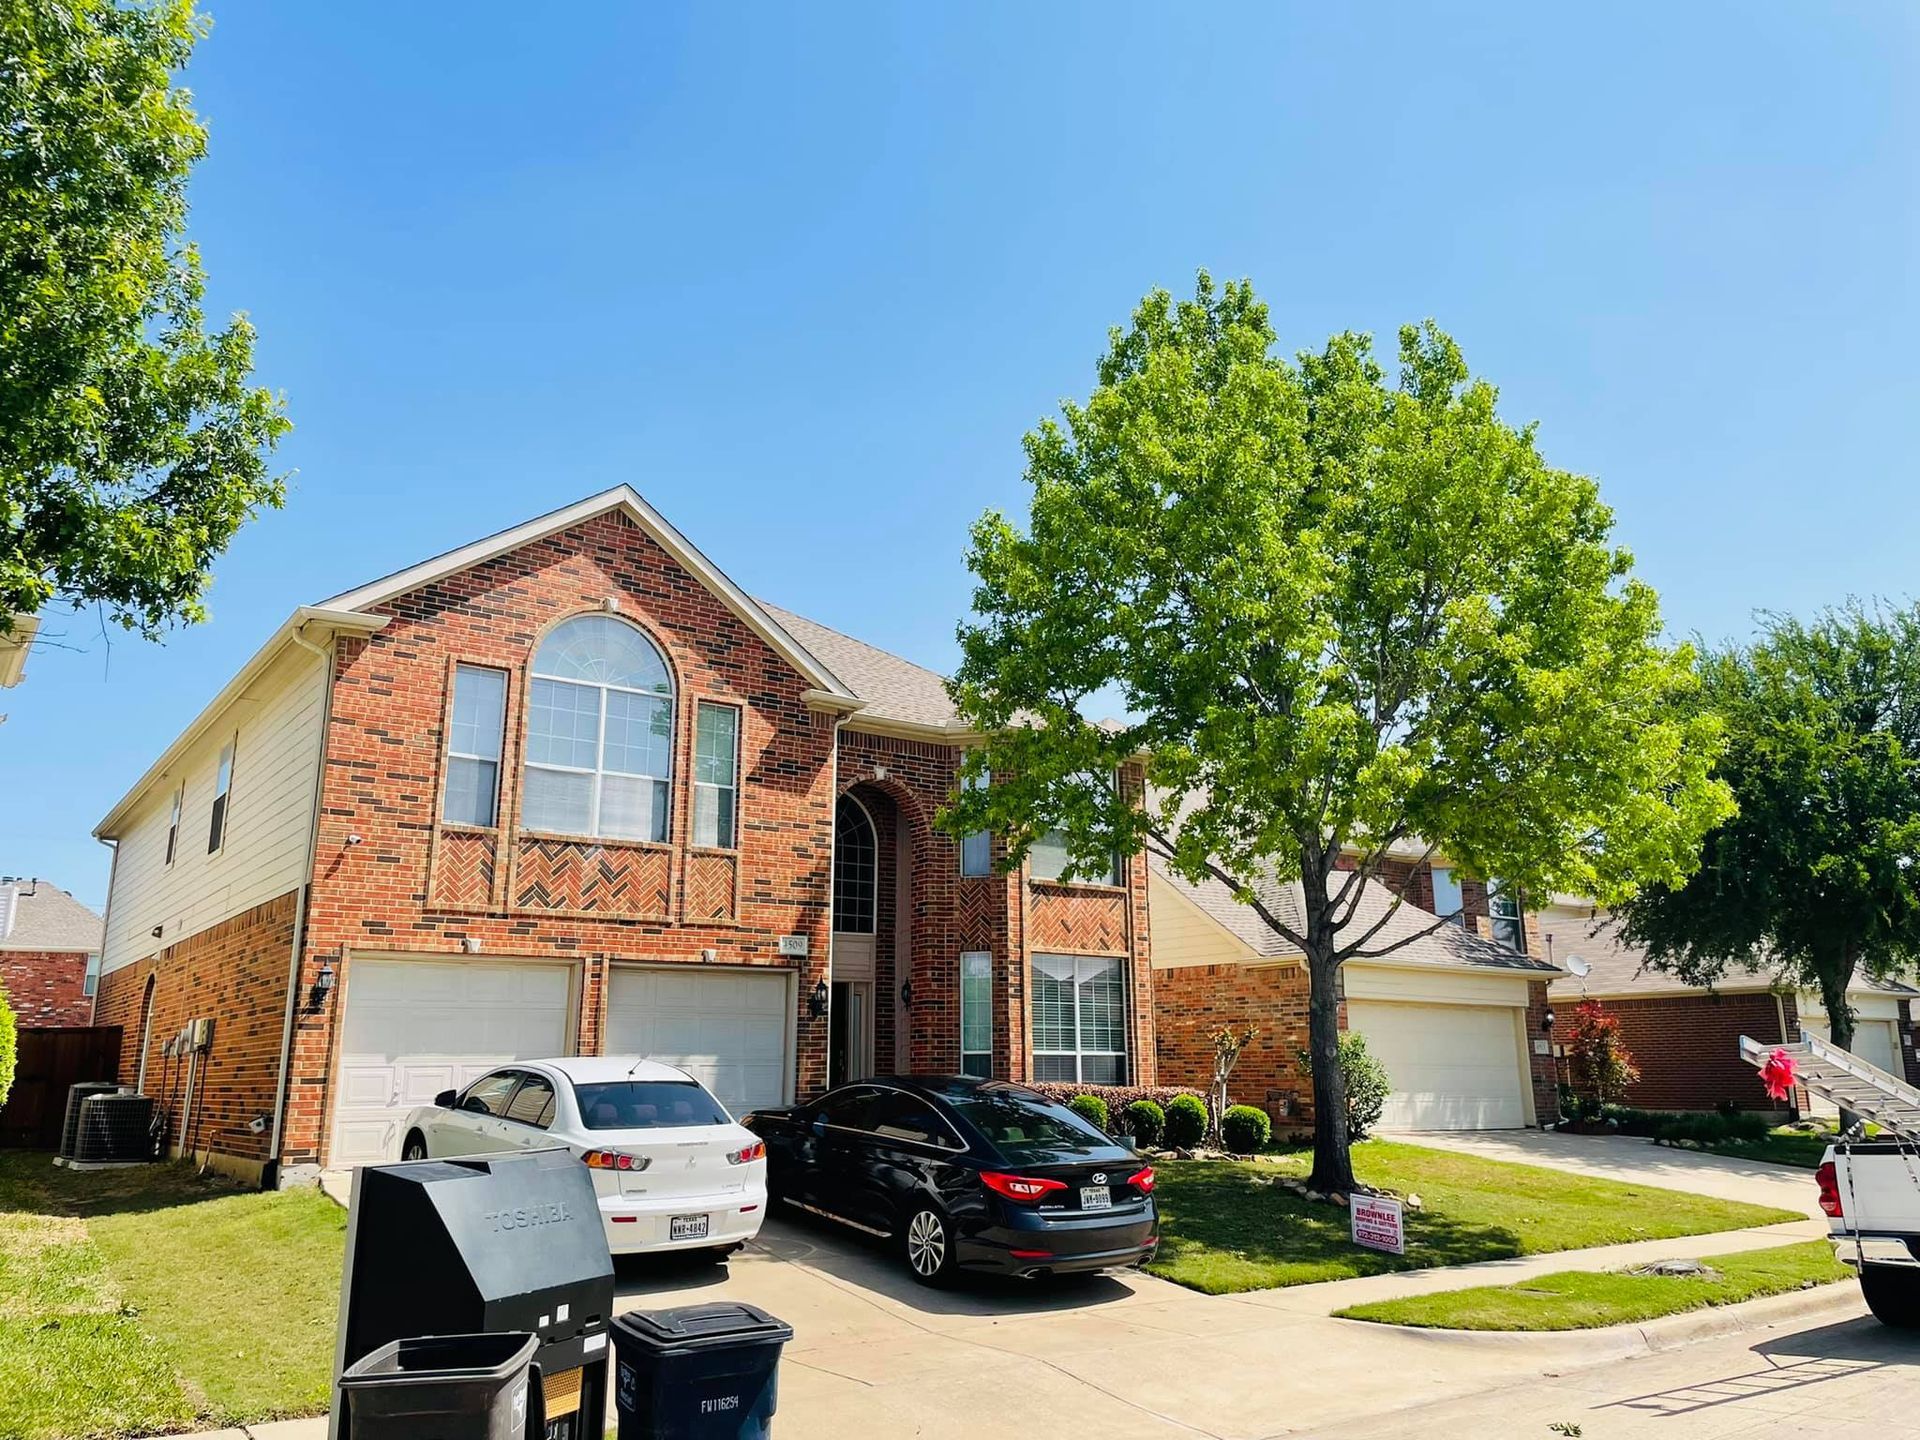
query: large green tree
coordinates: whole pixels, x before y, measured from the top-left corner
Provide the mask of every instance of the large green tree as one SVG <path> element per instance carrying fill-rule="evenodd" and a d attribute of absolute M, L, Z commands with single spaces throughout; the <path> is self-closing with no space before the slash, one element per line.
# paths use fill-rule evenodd
<path fill-rule="evenodd" d="M 1809 622 L 1768 615 L 1754 644 L 1715 651 L 1701 658 L 1702 700 L 1723 716 L 1727 745 L 1718 770 L 1740 806 L 1706 841 L 1702 866 L 1688 881 L 1648 886 L 1621 908 L 1622 932 L 1659 966 L 1696 983 L 1710 983 L 1730 970 L 1769 970 L 1820 993 L 1835 1044 L 1851 1050 L 1855 1023 L 1847 992 L 1856 974 L 1884 977 L 1912 973 L 1920 951 L 1920 609 L 1884 609 L 1856 604 L 1824 612 Z"/>
<path fill-rule="evenodd" d="M 151 637 L 175 622 L 199 620 L 210 564 L 260 506 L 281 504 L 283 483 L 267 471 L 267 455 L 288 425 L 275 396 L 249 384 L 254 332 L 241 316 L 215 332 L 203 324 L 201 263 L 184 237 L 187 180 L 207 141 L 186 91 L 173 84 L 204 28 L 190 0 L 0 0 L 0 634 L 51 600 L 101 607 L 120 623 Z"/>
<path fill-rule="evenodd" d="M 1699 837 L 1731 808 L 1711 774 L 1718 722 L 1677 703 L 1694 685 L 1690 653 L 1661 645 L 1657 601 L 1610 539 L 1611 517 L 1591 480 L 1546 465 L 1531 432 L 1500 420 L 1493 387 L 1471 378 L 1454 343 L 1430 324 L 1402 331 L 1399 384 L 1388 384 L 1363 337 L 1346 333 L 1289 365 L 1250 283 L 1216 286 L 1203 274 L 1191 302 L 1153 293 L 1111 338 L 1092 396 L 1026 436 L 1031 515 L 1024 529 L 991 512 L 974 525 L 969 561 L 978 582 L 952 695 L 985 740 L 967 767 L 993 784 L 962 790 L 945 818 L 952 829 L 1003 831 L 1014 864 L 1045 830 L 1060 829 L 1080 875 L 1102 874 L 1112 851 L 1156 847 L 1183 876 L 1221 880 L 1306 958 L 1318 1189 L 1353 1189 L 1337 1033 L 1338 974 L 1345 961 L 1389 954 L 1430 928 L 1387 922 L 1399 899 L 1359 920 L 1362 890 L 1390 851 L 1420 845 L 1524 891 L 1568 890 L 1616 901 L 1648 878 L 1679 882 L 1696 862 Z M 1142 757 L 1151 789 L 1143 799 L 1106 778 Z M 1112 727 L 1084 722 L 1084 709 L 1111 702 L 1130 718 Z M 1300 915 L 1262 899 L 1291 882 L 1300 885 Z"/>

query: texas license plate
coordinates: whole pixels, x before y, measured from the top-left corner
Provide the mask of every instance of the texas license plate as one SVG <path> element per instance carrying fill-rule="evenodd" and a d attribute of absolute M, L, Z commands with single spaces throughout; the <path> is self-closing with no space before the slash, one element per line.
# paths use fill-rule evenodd
<path fill-rule="evenodd" d="M 1106 1187 L 1082 1187 L 1080 1191 L 1081 1209 L 1086 1210 L 1104 1210 L 1112 1207 L 1111 1191 Z"/>
<path fill-rule="evenodd" d="M 675 1216 L 670 1219 L 670 1241 L 676 1241 L 708 1238 L 710 1217 L 706 1214 L 684 1216 Z"/>

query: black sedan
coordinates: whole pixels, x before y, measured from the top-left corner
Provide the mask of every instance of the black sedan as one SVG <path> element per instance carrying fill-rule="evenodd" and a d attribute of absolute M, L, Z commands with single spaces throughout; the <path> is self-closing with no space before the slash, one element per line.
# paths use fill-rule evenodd
<path fill-rule="evenodd" d="M 895 1243 L 916 1279 L 935 1285 L 964 1269 L 1033 1276 L 1137 1265 L 1152 1255 L 1158 1239 L 1153 1170 L 1143 1159 L 1072 1112 L 1019 1085 L 970 1077 L 905 1077 L 869 1080 L 843 1086 L 804 1106 L 753 1112 L 741 1121 L 767 1143 L 768 1187 L 775 1199 Z"/>

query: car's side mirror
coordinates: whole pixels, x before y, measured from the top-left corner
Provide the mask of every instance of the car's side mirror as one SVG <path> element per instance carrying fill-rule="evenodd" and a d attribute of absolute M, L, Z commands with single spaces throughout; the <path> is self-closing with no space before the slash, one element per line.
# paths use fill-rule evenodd
<path fill-rule="evenodd" d="M 453 1108 L 457 1097 L 457 1091 L 452 1089 L 440 1091 L 434 1098 L 433 1105 L 438 1108 L 447 1109 Z"/>

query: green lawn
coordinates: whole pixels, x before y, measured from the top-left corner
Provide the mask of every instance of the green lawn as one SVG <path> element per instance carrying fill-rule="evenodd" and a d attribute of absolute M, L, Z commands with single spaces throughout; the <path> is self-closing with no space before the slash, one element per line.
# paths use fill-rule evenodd
<path fill-rule="evenodd" d="M 0 1440 L 79 1440 L 226 1425 L 321 1412 L 328 1400 L 345 1215 L 315 1190 L 260 1194 L 198 1179 L 183 1165 L 82 1173 L 55 1168 L 43 1152 L 0 1151 Z"/>
<path fill-rule="evenodd" d="M 1408 1254 L 1398 1257 L 1353 1246 L 1345 1210 L 1304 1200 L 1270 1183 L 1276 1174 L 1307 1175 L 1312 1155 L 1303 1149 L 1248 1162 L 1173 1161 L 1157 1164 L 1162 1241 L 1151 1272 L 1209 1294 L 1232 1293 L 1402 1270 L 1749 1227 L 1806 1218 L 1792 1212 L 1472 1157 L 1400 1143 L 1369 1141 L 1353 1149 L 1356 1174 L 1365 1183 L 1421 1196 L 1424 1209 L 1407 1214 Z"/>
<path fill-rule="evenodd" d="M 1828 1241 L 1811 1242 L 1703 1258 L 1720 1277 L 1637 1276 L 1616 1272 L 1558 1272 L 1511 1285 L 1470 1288 L 1356 1306 L 1335 1312 L 1340 1317 L 1395 1325 L 1466 1330 L 1531 1331 L 1571 1330 L 1637 1322 L 1699 1308 L 1725 1305 L 1850 1278 L 1853 1273 L 1835 1259 Z"/>

